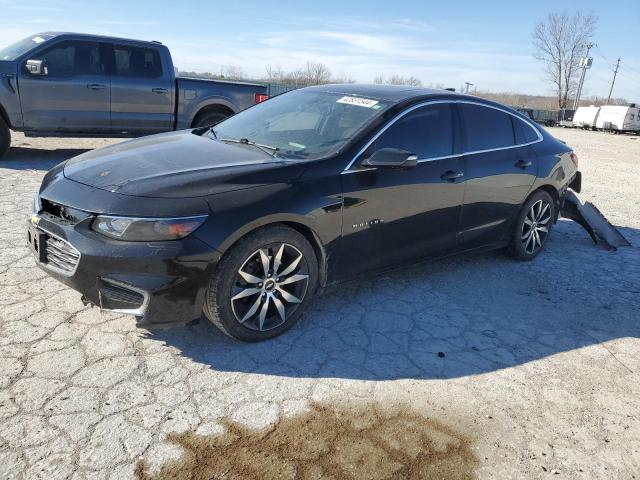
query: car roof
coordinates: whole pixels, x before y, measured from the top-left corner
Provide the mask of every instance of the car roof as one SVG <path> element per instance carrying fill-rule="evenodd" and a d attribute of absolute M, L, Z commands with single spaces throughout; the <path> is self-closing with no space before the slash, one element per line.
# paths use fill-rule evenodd
<path fill-rule="evenodd" d="M 367 84 L 328 84 L 319 86 L 307 87 L 306 90 L 311 90 L 320 91 L 328 93 L 335 93 L 343 95 L 349 95 L 369 97 L 380 100 L 384 100 L 394 102 L 399 102 L 416 98 L 422 98 L 432 96 L 442 97 L 443 95 L 455 97 L 464 97 L 451 91 L 436 89 L 399 85 Z"/>
<path fill-rule="evenodd" d="M 465 101 L 497 108 L 511 113 L 530 122 L 530 118 L 512 107 L 489 100 L 475 96 L 458 93 L 450 90 L 425 88 L 399 85 L 365 84 L 329 84 L 303 88 L 302 90 L 314 91 L 371 98 L 377 100 L 390 102 L 396 104 L 410 104 L 433 99 L 455 101 Z"/>
<path fill-rule="evenodd" d="M 126 38 L 111 36 L 89 34 L 83 33 L 67 32 L 53 31 L 55 32 L 48 31 L 50 32 L 42 32 L 32 36 L 34 37 L 41 36 L 45 36 L 49 39 L 60 37 L 85 38 L 88 40 L 128 42 L 133 43 L 146 44 L 153 43 L 159 45 L 163 45 L 159 42 L 154 40 L 149 41 L 136 39 Z"/>

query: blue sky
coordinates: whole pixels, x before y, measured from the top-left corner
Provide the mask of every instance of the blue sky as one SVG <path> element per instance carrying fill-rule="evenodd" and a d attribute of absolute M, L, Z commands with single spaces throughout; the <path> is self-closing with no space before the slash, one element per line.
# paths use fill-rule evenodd
<path fill-rule="evenodd" d="M 593 68 L 588 75 L 583 94 L 606 96 L 612 76 L 612 65 L 617 57 L 623 58 L 614 94 L 640 103 L 640 0 L 594 1 L 457 1 L 453 2 L 399 1 L 376 2 L 327 0 L 310 2 L 281 0 L 268 2 L 238 1 L 130 1 L 28 0 L 14 1 L 0 0 L 0 46 L 34 33 L 47 30 L 66 30 L 159 40 L 170 47 L 176 64 L 181 69 L 219 72 L 224 65 L 240 66 L 248 76 L 262 76 L 268 64 L 288 70 L 303 66 L 308 59 L 328 64 L 334 74 L 351 77 L 360 82 L 371 82 L 375 76 L 396 74 L 419 77 L 425 85 L 442 84 L 458 88 L 467 80 L 483 90 L 544 94 L 551 93 L 551 88 L 543 79 L 540 65 L 532 58 L 531 33 L 533 26 L 549 12 L 572 11 L 579 5 L 584 12 L 593 11 L 599 17 Z"/>

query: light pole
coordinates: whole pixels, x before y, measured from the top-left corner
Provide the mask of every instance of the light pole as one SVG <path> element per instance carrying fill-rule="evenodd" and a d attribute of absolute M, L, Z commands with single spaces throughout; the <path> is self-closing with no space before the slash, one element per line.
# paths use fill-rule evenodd
<path fill-rule="evenodd" d="M 469 92 L 469 87 L 474 85 L 474 84 L 469 82 L 465 82 L 466 87 L 465 92 L 465 94 L 468 94 Z"/>
<path fill-rule="evenodd" d="M 592 42 L 585 45 L 587 49 L 585 57 L 580 58 L 580 67 L 582 70 L 580 79 L 574 102 L 573 109 L 577 110 L 585 77 L 586 75 L 586 70 L 591 67 L 594 59 L 589 57 L 589 50 L 595 46 Z"/>
<path fill-rule="evenodd" d="M 609 94 L 607 100 L 607 105 L 609 105 L 610 100 L 612 93 L 613 88 L 616 78 L 621 60 L 622 59 L 618 58 L 617 63 L 615 68 L 613 77 L 611 85 Z"/>

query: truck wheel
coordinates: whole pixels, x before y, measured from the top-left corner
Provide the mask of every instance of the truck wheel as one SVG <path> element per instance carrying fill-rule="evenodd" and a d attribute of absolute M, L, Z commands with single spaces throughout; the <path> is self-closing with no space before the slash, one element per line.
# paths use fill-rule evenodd
<path fill-rule="evenodd" d="M 7 125 L 1 117 L 0 120 L 0 159 L 9 151 L 11 140 L 11 135 L 10 130 Z"/>
<path fill-rule="evenodd" d="M 510 251 L 512 255 L 516 260 L 525 261 L 531 260 L 537 256 L 542 250 L 548 241 L 555 219 L 555 205 L 553 199 L 547 192 L 541 190 L 534 193 L 525 203 L 515 223 L 511 238 Z"/>
<path fill-rule="evenodd" d="M 218 111 L 213 111 L 211 112 L 206 112 L 198 116 L 198 117 L 194 122 L 193 128 L 209 127 L 213 126 L 219 123 L 229 117 L 230 115 L 224 112 Z"/>
<path fill-rule="evenodd" d="M 282 334 L 297 322 L 314 294 L 318 281 L 318 266 L 314 250 L 304 236 L 292 228 L 282 225 L 274 225 L 257 230 L 243 238 L 224 255 L 210 279 L 204 306 L 205 316 L 224 333 L 239 340 L 250 342 L 265 340 Z"/>

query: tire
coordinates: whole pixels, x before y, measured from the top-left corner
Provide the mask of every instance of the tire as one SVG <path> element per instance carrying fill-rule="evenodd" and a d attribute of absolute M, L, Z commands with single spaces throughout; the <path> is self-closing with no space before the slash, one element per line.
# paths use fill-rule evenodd
<path fill-rule="evenodd" d="M 225 112 L 219 111 L 212 111 L 210 112 L 206 112 L 199 114 L 195 121 L 193 126 L 194 128 L 209 127 L 213 126 L 219 123 L 227 118 L 232 115 Z"/>
<path fill-rule="evenodd" d="M 291 228 L 283 225 L 275 225 L 256 230 L 240 240 L 224 255 L 209 280 L 204 305 L 205 316 L 226 335 L 245 342 L 252 342 L 266 340 L 284 333 L 298 321 L 315 292 L 318 284 L 318 268 L 317 259 L 313 248 L 302 234 Z"/>
<path fill-rule="evenodd" d="M 556 207 L 553 199 L 546 191 L 540 190 L 534 193 L 525 203 L 517 218 L 513 229 L 509 251 L 516 260 L 523 261 L 529 261 L 533 259 L 542 251 L 550 236 L 556 216 Z"/>
<path fill-rule="evenodd" d="M 10 130 L 4 120 L 0 117 L 0 159 L 9 151 L 11 142 L 11 135 Z"/>

